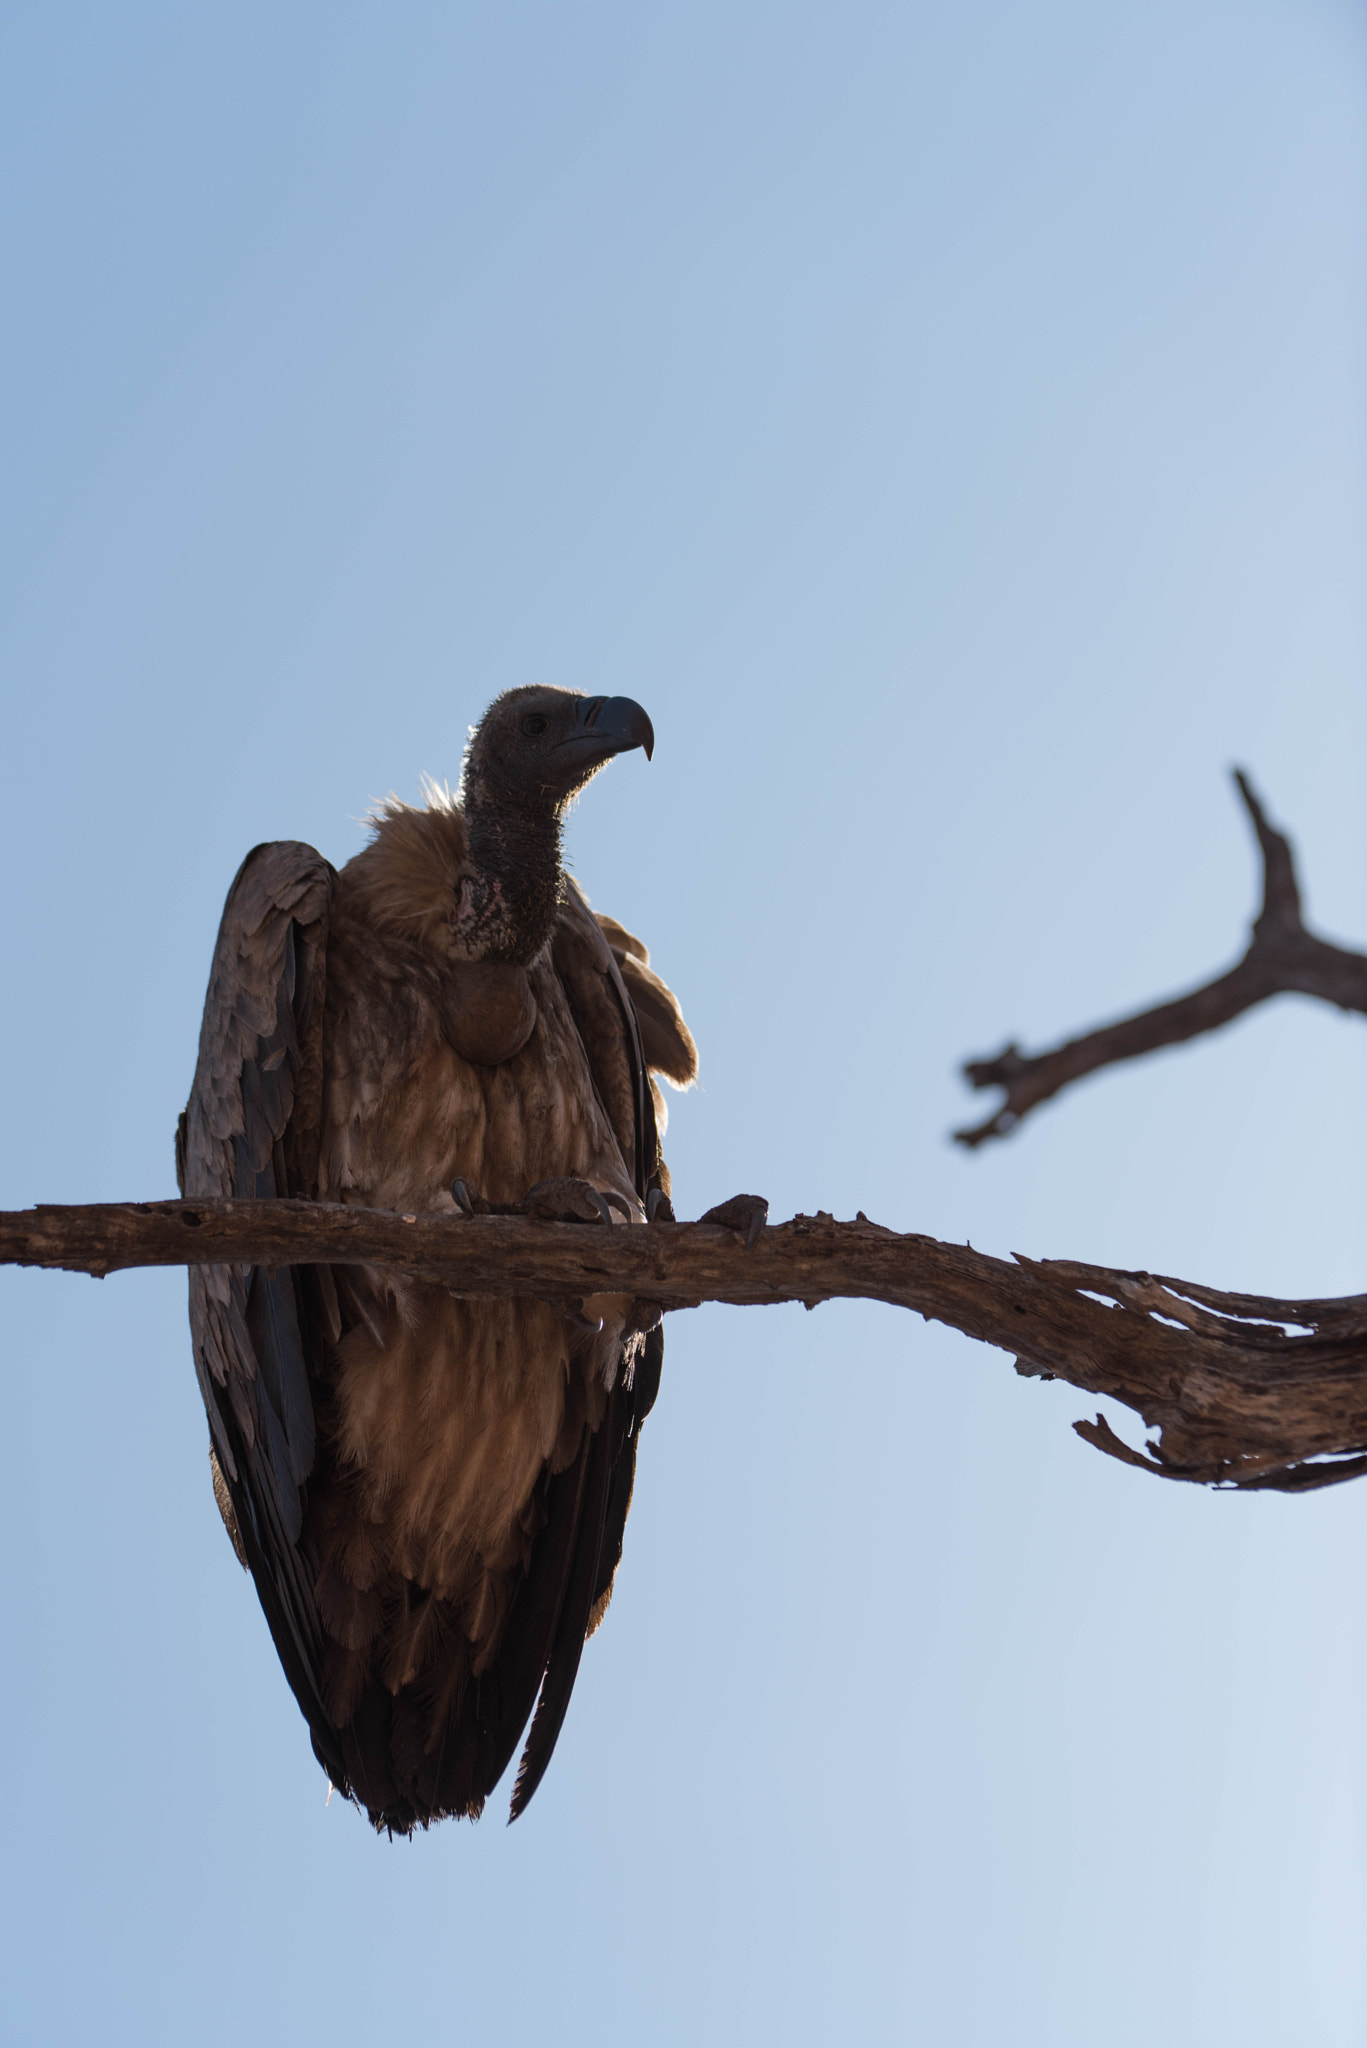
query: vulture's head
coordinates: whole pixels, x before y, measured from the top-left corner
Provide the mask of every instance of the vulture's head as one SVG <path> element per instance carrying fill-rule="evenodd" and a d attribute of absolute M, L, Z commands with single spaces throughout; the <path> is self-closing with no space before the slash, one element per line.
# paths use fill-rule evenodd
<path fill-rule="evenodd" d="M 640 746 L 650 759 L 655 741 L 650 719 L 640 705 L 626 697 L 591 696 L 547 686 L 528 686 L 507 691 L 494 701 L 471 736 L 464 766 L 461 792 L 473 875 L 465 887 L 457 923 L 459 938 L 470 957 L 527 964 L 549 937 L 562 891 L 560 836 L 564 813 L 575 796 L 610 758 Z"/>
<path fill-rule="evenodd" d="M 528 686 L 507 691 L 495 700 L 472 735 L 464 770 L 464 791 L 467 803 L 486 798 L 560 812 L 609 758 L 639 747 L 651 758 L 655 735 L 644 708 L 629 698 L 593 696 L 547 686 Z"/>

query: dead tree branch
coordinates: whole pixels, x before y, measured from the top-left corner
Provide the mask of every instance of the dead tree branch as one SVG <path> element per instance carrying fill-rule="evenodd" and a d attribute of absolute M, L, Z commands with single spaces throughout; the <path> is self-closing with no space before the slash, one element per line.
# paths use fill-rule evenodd
<path fill-rule="evenodd" d="M 1001 1087 L 1005 1099 L 984 1123 L 954 1132 L 957 1141 L 971 1149 L 1013 1131 L 1030 1111 L 1074 1081 L 1097 1070 L 1219 1028 L 1258 1003 L 1279 993 L 1297 992 L 1367 1015 L 1367 956 L 1338 947 L 1305 929 L 1291 843 L 1270 824 L 1244 772 L 1235 770 L 1234 777 L 1256 833 L 1263 865 L 1263 904 L 1244 955 L 1228 972 L 1189 993 L 1036 1055 L 1023 1055 L 1013 1043 L 994 1058 L 966 1062 L 962 1071 L 974 1089 Z"/>
<path fill-rule="evenodd" d="M 1367 1297 L 1291 1302 L 1217 1292 L 1196 1284 L 1060 1261 L 1003 1260 L 919 1235 L 902 1235 L 860 1218 L 842 1223 L 823 1213 L 763 1229 L 749 1250 L 742 1231 L 705 1223 L 605 1227 L 500 1217 L 448 1219 L 307 1202 L 218 1200 L 40 1208 L 0 1214 L 0 1261 L 103 1275 L 121 1268 L 234 1262 L 269 1265 L 362 1262 L 389 1265 L 469 1296 L 528 1295 L 564 1301 L 603 1292 L 627 1292 L 672 1311 L 712 1301 L 751 1305 L 861 1297 L 912 1310 L 1014 1355 L 1020 1371 L 1114 1398 L 1134 1410 L 1157 1435 L 1143 1452 L 1126 1446 L 1101 1418 L 1074 1426 L 1093 1445 L 1145 1470 L 1174 1479 L 1294 1492 L 1367 1473 Z"/>

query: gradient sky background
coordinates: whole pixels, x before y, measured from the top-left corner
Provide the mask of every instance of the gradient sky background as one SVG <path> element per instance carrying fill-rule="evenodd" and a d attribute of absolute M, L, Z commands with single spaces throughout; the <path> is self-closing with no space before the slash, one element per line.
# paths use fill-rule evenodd
<path fill-rule="evenodd" d="M 976 1157 L 945 1134 L 981 1112 L 955 1068 L 1014 1035 L 1034 1046 L 1207 976 L 1242 944 L 1256 872 L 1226 769 L 1243 762 L 1298 842 L 1311 915 L 1329 935 L 1366 942 L 1367 24 L 1345 0 L 968 0 L 952 8 L 859 0 L 75 6 L 52 0 L 0 20 L 4 402 L 2 1203 L 164 1196 L 223 892 L 248 846 L 286 835 L 348 858 L 371 799 L 458 770 L 466 728 L 498 689 L 535 679 L 640 697 L 659 740 L 597 781 L 571 824 L 573 864 L 596 902 L 645 935 L 700 1039 L 703 1084 L 674 1105 L 670 1147 L 681 1214 L 755 1186 L 781 1217 L 817 1205 L 985 1247 L 1138 1266 L 1279 1294 L 1364 1288 L 1365 1026 L 1287 998 L 1215 1039 L 1091 1082 Z M 1016 1379 L 1006 1357 L 876 1305 L 676 1316 L 611 1617 L 589 1649 L 554 1769 L 527 1816 L 389 1845 L 327 1790 L 212 1501 L 179 1272 L 81 1279 L 5 1272 L 0 1502 L 3 2039 L 20 2043 L 917 2043 L 919 2048 L 1350 2048 L 1367 2038 L 1367 1489 L 1285 1501 L 1157 1487 L 1072 1436 L 1083 1396 Z"/>

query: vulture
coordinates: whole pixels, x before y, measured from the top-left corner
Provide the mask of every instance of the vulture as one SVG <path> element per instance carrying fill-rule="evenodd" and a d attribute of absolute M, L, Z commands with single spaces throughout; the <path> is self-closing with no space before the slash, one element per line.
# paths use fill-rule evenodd
<path fill-rule="evenodd" d="M 659 1389 L 663 1344 L 658 1307 L 624 1297 L 470 1300 L 377 1266 L 192 1267 L 190 1315 L 197 1378 L 208 1414 L 213 1491 L 238 1558 L 252 1576 L 281 1662 L 329 1780 L 390 1834 L 481 1811 L 528 1727 L 509 1818 L 523 1811 L 542 1778 L 562 1726 L 584 1646 L 609 1604 L 631 1498 L 639 1432 Z M 562 826 L 569 803 L 612 756 L 654 746 L 650 720 L 635 701 L 532 686 L 500 695 L 470 737 L 457 796 L 429 787 L 425 808 L 390 800 L 373 815 L 370 842 L 339 871 L 301 842 L 266 843 L 248 854 L 228 894 L 211 970 L 192 1093 L 176 1133 L 182 1194 L 349 1202 L 413 1214 L 525 1213 L 617 1228 L 671 1217 L 658 1076 L 687 1087 L 698 1070 L 693 1039 L 641 941 L 590 905 L 562 864 Z"/>

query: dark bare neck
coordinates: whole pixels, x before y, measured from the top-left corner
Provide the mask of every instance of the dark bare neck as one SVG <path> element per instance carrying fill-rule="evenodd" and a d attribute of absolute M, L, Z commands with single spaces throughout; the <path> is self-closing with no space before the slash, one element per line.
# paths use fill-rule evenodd
<path fill-rule="evenodd" d="M 541 793 L 530 794 L 486 771 L 466 783 L 464 806 L 469 856 L 475 874 L 464 884 L 458 928 L 472 957 L 509 964 L 528 965 L 549 938 L 564 893 L 561 847 L 563 807 Z"/>

